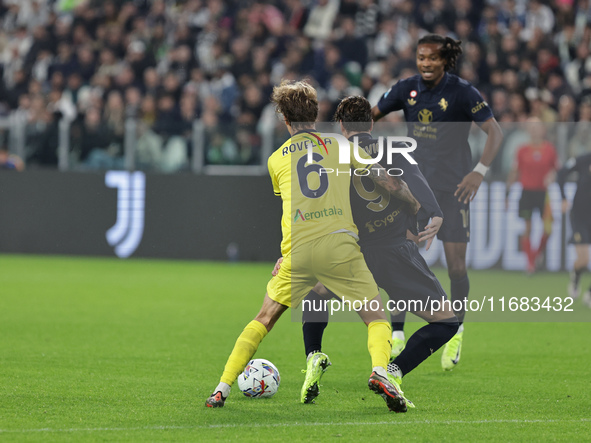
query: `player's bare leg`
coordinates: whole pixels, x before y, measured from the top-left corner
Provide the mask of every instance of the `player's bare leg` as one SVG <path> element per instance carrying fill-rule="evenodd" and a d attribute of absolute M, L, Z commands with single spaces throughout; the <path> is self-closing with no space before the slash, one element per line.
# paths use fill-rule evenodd
<path fill-rule="evenodd" d="M 525 230 L 520 239 L 521 247 L 527 258 L 527 273 L 532 275 L 535 271 L 535 252 L 532 247 L 530 238 L 531 234 L 531 218 L 524 219 L 525 223 Z"/>
<path fill-rule="evenodd" d="M 547 243 L 552 232 L 552 227 L 554 219 L 548 195 L 547 193 L 543 213 L 541 214 L 543 225 L 543 233 L 538 246 L 537 250 L 533 253 L 534 257 L 534 264 L 535 268 L 541 268 L 544 258 Z"/>
<path fill-rule="evenodd" d="M 254 355 L 260 343 L 288 307 L 274 301 L 265 293 L 262 307 L 254 320 L 247 325 L 238 338 L 225 366 L 220 382 L 211 395 L 206 401 L 205 405 L 208 407 L 223 407 L 226 400 L 229 394 L 231 387 L 248 362 Z"/>
<path fill-rule="evenodd" d="M 273 300 L 266 293 L 265 295 L 262 307 L 257 315 L 254 320 L 259 322 L 265 326 L 268 332 L 272 329 L 276 322 L 281 316 L 288 308 L 288 306 L 283 305 Z"/>

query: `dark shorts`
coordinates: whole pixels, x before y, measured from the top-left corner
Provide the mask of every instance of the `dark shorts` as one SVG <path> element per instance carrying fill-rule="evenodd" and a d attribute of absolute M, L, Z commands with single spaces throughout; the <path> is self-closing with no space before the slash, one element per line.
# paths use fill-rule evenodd
<path fill-rule="evenodd" d="M 523 190 L 519 203 L 519 216 L 527 220 L 531 219 L 534 210 L 538 210 L 541 217 L 544 213 L 544 209 L 546 204 L 547 198 L 547 191 L 541 191 Z"/>
<path fill-rule="evenodd" d="M 425 302 L 429 300 L 439 300 L 447 296 L 437 278 L 431 271 L 420 253 L 415 243 L 409 240 L 402 240 L 398 243 L 383 245 L 361 246 L 361 250 L 364 255 L 367 265 L 379 287 L 385 290 L 391 300 L 421 300 L 425 309 L 430 308 Z"/>
<path fill-rule="evenodd" d="M 571 211 L 570 218 L 571 225 L 573 233 L 570 242 L 577 245 L 587 245 L 591 244 L 591 214 L 578 214 Z"/>
<path fill-rule="evenodd" d="M 470 234 L 470 218 L 469 205 L 458 201 L 458 198 L 451 192 L 437 191 L 433 190 L 434 194 L 444 216 L 444 221 L 436 237 L 445 242 L 454 242 L 465 243 L 469 242 Z M 424 230 L 429 221 L 422 210 L 417 214 L 419 227 L 420 231 Z"/>

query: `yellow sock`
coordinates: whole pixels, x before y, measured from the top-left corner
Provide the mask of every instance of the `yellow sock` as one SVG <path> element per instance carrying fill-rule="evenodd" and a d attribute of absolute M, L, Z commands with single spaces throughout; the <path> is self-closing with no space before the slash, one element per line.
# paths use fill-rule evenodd
<path fill-rule="evenodd" d="M 372 367 L 379 367 L 386 368 L 390 358 L 392 345 L 391 338 L 391 327 L 389 323 L 381 320 L 371 322 L 368 326 L 368 348 L 372 362 Z"/>
<path fill-rule="evenodd" d="M 234 347 L 227 361 L 220 381 L 231 386 L 236 380 L 238 376 L 255 353 L 260 343 L 268 332 L 265 326 L 260 322 L 253 320 L 246 326 L 238 338 Z"/>

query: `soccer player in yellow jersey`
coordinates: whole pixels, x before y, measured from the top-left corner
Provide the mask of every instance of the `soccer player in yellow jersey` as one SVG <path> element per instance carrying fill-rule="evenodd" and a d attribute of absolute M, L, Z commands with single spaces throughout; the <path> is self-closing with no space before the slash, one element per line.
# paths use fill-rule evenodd
<path fill-rule="evenodd" d="M 260 312 L 245 328 L 238 338 L 225 366 L 220 382 L 206 402 L 207 407 L 222 407 L 234 382 L 255 353 L 260 343 L 282 314 L 291 306 L 297 306 L 319 281 L 341 298 L 350 302 L 356 301 L 362 308 L 357 312 L 368 327 L 368 346 L 373 368 L 368 384 L 370 389 L 383 397 L 391 411 L 406 412 L 406 402 L 398 387 L 388 379 L 386 370 L 391 350 L 391 327 L 386 318 L 377 286 L 366 265 L 357 242 L 357 229 L 353 222 L 350 206 L 349 193 L 351 166 L 359 173 L 365 173 L 394 196 L 408 203 L 413 215 L 418 209 L 418 203 L 402 180 L 389 176 L 384 168 L 376 164 L 365 164 L 357 160 L 350 145 L 350 164 L 339 164 L 339 142 L 335 137 L 323 136 L 315 131 L 318 105 L 316 90 L 306 82 L 283 82 L 273 90 L 272 99 L 283 118 L 291 137 L 267 160 L 275 194 L 283 199 L 282 236 L 281 249 L 283 261 L 280 271 L 269 282 Z M 313 162 L 309 163 L 307 146 L 314 146 L 312 153 Z M 367 160 L 371 158 L 361 150 L 358 155 Z"/>

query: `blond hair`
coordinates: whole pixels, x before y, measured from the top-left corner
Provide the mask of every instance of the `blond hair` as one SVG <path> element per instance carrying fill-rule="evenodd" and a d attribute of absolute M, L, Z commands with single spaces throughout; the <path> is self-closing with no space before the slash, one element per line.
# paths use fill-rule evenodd
<path fill-rule="evenodd" d="M 271 102 L 275 104 L 277 112 L 281 113 L 287 121 L 295 130 L 309 127 L 315 123 L 318 113 L 318 102 L 316 90 L 308 83 L 304 81 L 295 81 L 283 80 L 280 85 L 274 87 L 271 98 Z"/>

